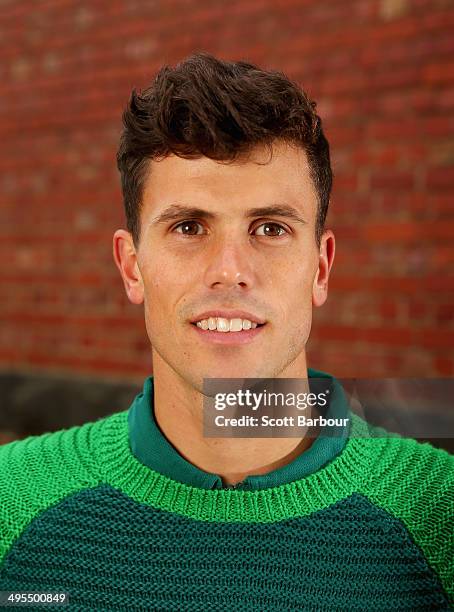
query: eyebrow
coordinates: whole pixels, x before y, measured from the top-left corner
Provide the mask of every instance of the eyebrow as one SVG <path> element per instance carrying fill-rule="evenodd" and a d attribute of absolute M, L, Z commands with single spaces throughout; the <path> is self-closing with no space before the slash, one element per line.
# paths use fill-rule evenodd
<path fill-rule="evenodd" d="M 152 219 L 151 224 L 157 224 L 177 220 L 182 218 L 189 219 L 205 219 L 214 220 L 218 215 L 209 211 L 196 207 L 187 206 L 178 204 L 172 204 L 161 212 L 159 215 Z M 272 216 L 278 216 L 287 218 L 306 225 L 307 222 L 301 215 L 298 210 L 291 206 L 286 204 L 280 204 L 248 209 L 245 212 L 245 217 L 248 218 Z"/>

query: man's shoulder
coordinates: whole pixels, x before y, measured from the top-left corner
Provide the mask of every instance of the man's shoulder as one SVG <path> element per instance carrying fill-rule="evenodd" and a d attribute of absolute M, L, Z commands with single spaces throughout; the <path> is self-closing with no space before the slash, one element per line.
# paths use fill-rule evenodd
<path fill-rule="evenodd" d="M 84 454 L 89 451 L 91 446 L 96 445 L 97 435 L 105 424 L 117 415 L 112 414 L 98 419 L 55 431 L 50 431 L 37 435 L 31 435 L 24 438 L 9 442 L 0 446 L 0 464 L 2 468 L 0 475 L 5 476 L 5 469 L 18 465 L 38 473 L 40 467 L 47 468 L 51 465 L 59 465 L 63 468 L 60 460 L 71 457 L 80 450 Z"/>
<path fill-rule="evenodd" d="M 29 437 L 0 446 L 0 560 L 10 542 L 39 514 L 68 496 L 84 489 L 97 486 L 102 481 L 101 458 L 101 444 L 104 428 L 123 413 L 116 413 L 106 417 L 68 428 Z"/>
<path fill-rule="evenodd" d="M 445 449 L 434 446 L 432 442 L 399 435 L 381 428 L 370 428 L 371 439 L 364 443 L 370 465 L 364 483 L 364 493 L 372 503 L 400 521 L 401 527 L 406 529 L 409 540 L 414 542 L 422 552 L 426 561 L 434 570 L 440 578 L 444 587 L 454 600 L 454 556 L 454 455 Z"/>
<path fill-rule="evenodd" d="M 393 432 L 387 432 L 386 440 L 382 457 L 383 468 L 388 468 L 385 473 L 405 487 L 406 484 L 414 486 L 416 481 L 421 486 L 434 489 L 436 482 L 439 486 L 443 482 L 452 482 L 454 478 L 454 455 L 444 448 L 436 446 L 429 440 L 422 440 L 410 437 L 404 437 Z M 375 428 L 375 432 L 384 432 L 382 428 Z M 451 489 L 450 493 L 454 493 Z"/>
<path fill-rule="evenodd" d="M 453 527 L 454 515 L 454 455 L 445 449 L 434 446 L 432 442 L 409 437 L 404 437 L 393 433 L 384 438 L 375 451 L 370 481 L 367 487 L 369 496 L 374 502 L 401 518 L 411 531 L 424 539 L 436 537 L 440 528 L 446 536 L 447 531 Z"/>
<path fill-rule="evenodd" d="M 402 459 L 404 459 L 406 455 L 413 455 L 424 462 L 427 469 L 432 469 L 436 466 L 441 465 L 451 473 L 454 468 L 454 454 L 442 447 L 436 446 L 431 440 L 421 440 L 416 438 L 406 437 L 401 437 L 402 445 Z"/>
<path fill-rule="evenodd" d="M 432 493 L 437 498 L 443 497 L 450 500 L 450 509 L 454 514 L 454 455 L 447 450 L 436 446 L 431 441 L 424 441 L 416 439 L 405 439 L 405 443 L 404 448 L 409 455 L 403 454 L 401 464 L 401 477 L 404 483 L 408 473 L 408 481 L 412 487 L 422 489 Z"/>
<path fill-rule="evenodd" d="M 436 446 L 430 441 L 404 436 L 383 428 L 369 425 L 366 437 L 371 438 L 365 444 L 370 445 L 368 449 L 369 464 L 369 473 L 364 485 L 368 496 L 376 503 L 405 519 L 409 525 L 428 521 L 432 523 L 437 520 L 450 520 L 454 515 L 454 455 L 447 450 Z"/>

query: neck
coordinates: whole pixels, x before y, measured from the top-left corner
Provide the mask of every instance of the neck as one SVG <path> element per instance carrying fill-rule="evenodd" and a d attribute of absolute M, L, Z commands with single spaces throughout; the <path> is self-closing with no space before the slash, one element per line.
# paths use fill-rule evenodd
<path fill-rule="evenodd" d="M 251 475 L 260 475 L 279 468 L 291 462 L 300 454 L 309 448 L 315 439 L 313 429 L 310 436 L 285 438 L 225 438 L 203 437 L 203 394 L 180 377 L 159 356 L 154 354 L 153 359 L 154 399 L 154 410 L 156 422 L 166 438 L 185 459 L 203 471 L 218 474 L 225 485 L 234 485 Z M 294 362 L 280 374 L 279 378 L 291 378 L 308 379 L 305 354 L 299 356 L 298 363 Z"/>

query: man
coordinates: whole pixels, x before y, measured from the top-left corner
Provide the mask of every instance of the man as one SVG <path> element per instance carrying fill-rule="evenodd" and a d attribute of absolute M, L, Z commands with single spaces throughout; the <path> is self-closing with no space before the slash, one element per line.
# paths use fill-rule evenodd
<path fill-rule="evenodd" d="M 145 322 L 152 349 L 153 372 L 128 410 L 85 425 L 5 445 L 0 451 L 1 533 L 0 589 L 10 592 L 68 593 L 69 608 L 95 610 L 449 610 L 454 602 L 453 565 L 454 457 L 443 450 L 373 428 L 351 411 L 340 384 L 330 375 L 307 367 L 305 348 L 311 329 L 312 309 L 325 303 L 335 250 L 334 232 L 324 227 L 332 181 L 328 144 L 313 102 L 282 73 L 264 71 L 246 62 L 225 62 L 200 52 L 173 68 L 162 68 L 151 87 L 141 93 L 133 92 L 124 116 L 124 128 L 118 156 L 128 226 L 114 234 L 113 253 L 130 302 L 144 305 Z M 311 390 L 311 380 L 323 379 L 331 394 L 325 415 L 348 417 L 332 437 L 321 428 L 300 437 L 205 437 L 203 418 L 206 379 L 298 379 Z"/>

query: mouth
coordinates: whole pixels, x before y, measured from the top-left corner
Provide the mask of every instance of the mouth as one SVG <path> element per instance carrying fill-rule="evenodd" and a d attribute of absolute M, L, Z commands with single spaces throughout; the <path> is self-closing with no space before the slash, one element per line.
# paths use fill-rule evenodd
<path fill-rule="evenodd" d="M 248 313 L 250 318 L 237 316 L 233 317 L 215 316 L 212 312 L 211 316 L 202 315 L 190 323 L 199 337 L 207 341 L 222 344 L 240 344 L 250 342 L 259 335 L 267 324 L 256 317 Z"/>

